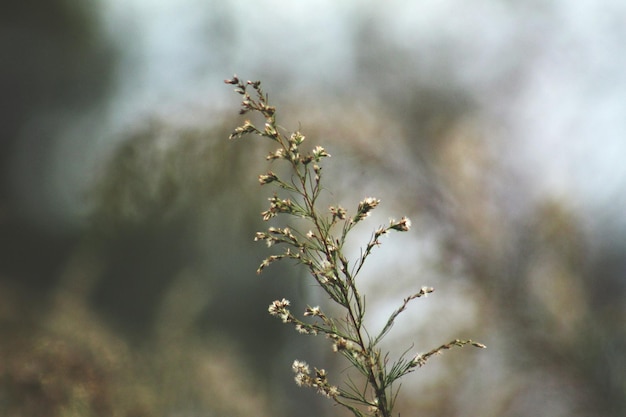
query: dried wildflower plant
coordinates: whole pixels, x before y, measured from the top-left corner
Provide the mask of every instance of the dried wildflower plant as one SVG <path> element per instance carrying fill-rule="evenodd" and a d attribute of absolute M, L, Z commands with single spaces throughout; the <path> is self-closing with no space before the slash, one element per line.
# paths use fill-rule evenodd
<path fill-rule="evenodd" d="M 365 327 L 364 320 L 366 311 L 364 298 L 357 286 L 357 276 L 374 248 L 381 244 L 380 238 L 393 231 L 406 232 L 411 228 L 410 219 L 403 217 L 375 230 L 356 261 L 350 262 L 344 254 L 344 245 L 349 232 L 379 205 L 380 200 L 369 196 L 359 202 L 353 215 L 341 206 L 319 207 L 318 199 L 322 191 L 322 160 L 331 156 L 322 146 L 316 146 L 310 151 L 303 151 L 301 147 L 306 138 L 301 132 L 285 133 L 276 123 L 276 108 L 271 105 L 258 80 L 243 82 L 236 76 L 224 82 L 236 86 L 235 91 L 243 96 L 240 114 L 259 113 L 265 120 L 264 127 L 258 127 L 248 120 L 234 130 L 229 139 L 235 139 L 250 134 L 268 138 L 278 147 L 267 155 L 267 161 L 287 163 L 291 171 L 291 178 L 281 178 L 271 170 L 259 176 L 260 185 L 275 185 L 285 196 L 281 198 L 276 191 L 269 199 L 269 208 L 261 214 L 265 222 L 281 214 L 303 219 L 311 229 L 303 232 L 292 227 L 270 227 L 264 232 L 256 232 L 255 241 L 265 242 L 268 247 L 282 244 L 285 248 L 281 254 L 268 256 L 259 267 L 256 273 L 261 273 L 269 264 L 282 259 L 292 259 L 306 267 L 313 278 L 342 312 L 341 317 L 330 317 L 318 307 L 307 306 L 301 319 L 291 312 L 289 299 L 276 300 L 269 307 L 269 314 L 293 326 L 298 333 L 310 335 L 325 335 L 332 345 L 332 349 L 345 357 L 363 378 L 360 384 L 348 376 L 342 387 L 331 383 L 325 369 L 310 368 L 306 362 L 295 360 L 292 364 L 296 385 L 315 388 L 318 392 L 350 410 L 357 417 L 369 416 L 390 417 L 399 391 L 394 385 L 398 379 L 424 365 L 429 358 L 447 349 L 469 345 L 484 348 L 483 344 L 470 340 L 454 340 L 425 353 L 408 355 L 408 351 L 394 361 L 379 348 L 380 342 L 391 329 L 398 315 L 404 311 L 410 301 L 433 292 L 433 288 L 423 287 L 417 292 L 405 298 L 399 308 L 392 313 L 383 328 L 374 334 Z"/>

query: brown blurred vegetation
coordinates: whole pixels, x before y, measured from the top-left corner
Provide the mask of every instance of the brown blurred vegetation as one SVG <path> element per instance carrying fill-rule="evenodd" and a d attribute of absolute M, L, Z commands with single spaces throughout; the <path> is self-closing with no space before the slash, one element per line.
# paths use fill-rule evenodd
<path fill-rule="evenodd" d="M 75 2 L 21 2 L 1 17 L 2 62 L 0 81 L 2 87 L 0 229 L 0 414 L 8 416 L 228 416 L 335 415 L 323 398 L 294 386 L 289 366 L 296 357 L 331 368 L 339 380 L 344 366 L 335 364 L 324 341 L 301 337 L 264 314 L 271 299 L 287 297 L 299 305 L 320 303 L 314 289 L 293 277 L 297 272 L 287 266 L 272 266 L 271 274 L 257 279 L 253 273 L 267 249 L 251 241 L 254 231 L 262 229 L 258 214 L 266 203 L 254 176 L 263 170 L 264 146 L 225 140 L 236 122 L 236 97 L 222 124 L 181 125 L 171 120 L 157 120 L 129 130 L 107 157 L 98 181 L 86 196 L 92 215 L 81 228 L 55 229 L 33 215 L 16 196 L 46 187 L 44 164 L 55 138 L 76 115 L 106 106 L 117 58 L 116 49 L 98 34 L 95 16 Z M 418 312 L 394 328 L 399 334 L 390 344 L 423 351 L 456 337 L 471 337 L 489 345 L 487 351 L 455 351 L 433 361 L 405 380 L 397 411 L 406 416 L 623 416 L 626 412 L 626 288 L 624 284 L 626 243 L 617 230 L 594 230 L 566 198 L 532 199 L 523 180 L 498 157 L 507 145 L 492 138 L 471 93 L 451 82 L 434 84 L 419 70 L 407 75 L 401 52 L 381 39 L 368 22 L 356 29 L 357 80 L 369 94 L 289 99 L 291 91 L 276 91 L 281 119 L 290 130 L 300 121 L 309 141 L 323 144 L 333 156 L 326 169 L 331 195 L 347 206 L 369 194 L 383 198 L 383 217 L 409 215 L 417 227 L 411 232 L 438 249 L 426 261 L 411 245 L 396 247 L 383 283 L 377 276 L 366 278 L 372 306 L 381 306 L 373 299 L 398 300 L 420 285 L 433 285 L 438 291 L 413 309 Z M 16 183 L 13 162 L 24 143 L 28 143 L 28 178 Z M 270 76 L 266 90 L 280 89 L 283 81 Z"/>

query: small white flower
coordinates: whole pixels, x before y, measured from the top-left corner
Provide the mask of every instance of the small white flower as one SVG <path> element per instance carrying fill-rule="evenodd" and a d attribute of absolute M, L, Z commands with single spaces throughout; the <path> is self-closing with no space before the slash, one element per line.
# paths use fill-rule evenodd
<path fill-rule="evenodd" d="M 296 331 L 301 334 L 308 334 L 310 333 L 308 329 L 302 325 L 300 324 L 296 324 L 295 327 Z"/>
<path fill-rule="evenodd" d="M 407 231 L 410 229 L 411 225 L 411 221 L 410 219 L 406 217 L 402 217 L 400 221 L 391 220 L 389 229 L 393 229 L 399 231 Z"/>
<path fill-rule="evenodd" d="M 378 206 L 380 200 L 376 198 L 372 197 L 367 197 L 362 201 L 358 204 L 357 213 L 354 218 L 354 222 L 357 222 L 369 216 L 371 210 Z"/>
<path fill-rule="evenodd" d="M 314 306 L 316 307 L 307 307 L 304 313 L 304 316 L 317 316 L 321 315 L 321 311 L 319 306 Z"/>
<path fill-rule="evenodd" d="M 268 184 L 277 180 L 278 180 L 278 177 L 271 171 L 270 170 L 267 174 L 263 174 L 259 175 L 258 180 L 259 178 L 259 183 L 262 185 Z"/>
<path fill-rule="evenodd" d="M 290 301 L 284 298 L 281 300 L 276 300 L 269 306 L 268 310 L 271 315 L 280 317 L 282 318 L 289 315 L 289 311 L 286 307 L 290 305 Z"/>
<path fill-rule="evenodd" d="M 309 365 L 304 361 L 294 360 L 294 361 L 292 365 L 292 369 L 295 373 L 309 375 L 310 373 Z"/>
<path fill-rule="evenodd" d="M 325 149 L 324 148 L 320 146 L 316 146 L 313 151 L 313 156 L 316 161 L 318 161 L 323 157 L 330 157 L 331 155 L 327 153 Z"/>
<path fill-rule="evenodd" d="M 297 386 L 304 386 L 308 385 L 308 376 L 302 373 L 297 373 L 294 379 Z"/>
<path fill-rule="evenodd" d="M 340 393 L 338 387 L 334 386 L 329 386 L 327 389 L 327 394 L 328 396 L 333 398 L 339 395 Z"/>
<path fill-rule="evenodd" d="M 423 286 L 420 290 L 420 292 L 421 296 L 426 297 L 428 296 L 428 294 L 433 292 L 435 288 Z"/>

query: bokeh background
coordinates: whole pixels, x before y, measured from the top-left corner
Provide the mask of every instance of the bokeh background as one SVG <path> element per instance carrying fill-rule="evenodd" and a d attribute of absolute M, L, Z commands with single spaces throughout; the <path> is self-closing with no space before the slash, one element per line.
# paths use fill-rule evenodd
<path fill-rule="evenodd" d="M 361 278 L 368 301 L 370 326 L 380 326 L 404 296 L 428 284 L 437 292 L 415 302 L 399 320 L 386 345 L 393 352 L 423 352 L 459 336 L 487 343 L 488 350 L 463 349 L 444 354 L 405 379 L 396 412 L 409 416 L 626 416 L 626 46 L 626 4 L 621 1 L 411 1 L 149 0 L 47 1 L 24 0 L 3 5 L 0 17 L 0 412 L 5 416 L 100 416 L 145 417 L 344 415 L 323 398 L 293 384 L 290 364 L 297 358 L 327 369 L 337 383 L 345 377 L 345 365 L 334 357 L 326 341 L 301 336 L 266 314 L 267 305 L 276 298 L 289 297 L 297 308 L 326 302 L 298 269 L 275 264 L 259 278 L 253 273 L 268 249 L 251 241 L 255 231 L 266 228 L 258 215 L 265 208 L 268 189 L 260 189 L 255 176 L 265 170 L 265 145 L 255 141 L 228 142 L 228 133 L 243 120 L 237 114 L 239 97 L 221 81 L 235 73 L 246 79 L 260 79 L 279 111 L 279 122 L 289 130 L 301 129 L 312 144 L 322 144 L 333 156 L 325 166 L 329 199 L 350 208 L 370 194 L 382 199 L 381 208 L 356 232 L 351 252 L 356 256 L 372 230 L 392 217 L 409 216 L 415 225 L 410 233 L 392 236 L 372 257 Z"/>

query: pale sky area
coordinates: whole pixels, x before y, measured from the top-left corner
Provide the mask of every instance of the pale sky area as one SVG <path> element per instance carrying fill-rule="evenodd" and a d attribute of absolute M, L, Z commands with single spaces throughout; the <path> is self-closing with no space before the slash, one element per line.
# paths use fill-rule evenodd
<path fill-rule="evenodd" d="M 163 98 L 179 102 L 202 100 L 228 93 L 218 81 L 233 71 L 249 75 L 255 65 L 266 71 L 273 64 L 310 82 L 318 82 L 325 88 L 335 80 L 350 78 L 353 67 L 350 48 L 350 27 L 353 16 L 370 16 L 390 31 L 386 34 L 410 54 L 427 59 L 429 48 L 439 47 L 438 39 L 446 39 L 450 54 L 458 63 L 455 76 L 475 90 L 478 97 L 484 97 L 494 116 L 510 119 L 510 145 L 516 158 L 523 156 L 546 192 L 581 192 L 600 202 L 616 201 L 617 194 L 626 184 L 626 74 L 626 29 L 620 17 L 626 16 L 626 4 L 619 1 L 550 1 L 535 6 L 545 10 L 545 16 L 528 6 L 520 8 L 520 17 L 513 15 L 496 1 L 481 1 L 471 4 L 458 0 L 434 1 L 394 1 L 379 5 L 375 2 L 346 1 L 339 5 L 332 1 L 283 2 L 279 1 L 232 1 L 223 6 L 192 0 L 174 1 L 108 0 L 111 16 L 125 15 L 133 24 L 141 50 L 134 59 L 140 64 L 131 77 L 136 84 L 136 102 L 129 104 L 136 108 L 160 105 Z M 232 34 L 231 47 L 221 45 L 215 57 L 205 53 L 213 48 L 196 37 L 212 18 L 219 25 L 219 15 L 228 12 L 241 16 L 241 23 L 229 30 Z M 515 58 L 513 51 L 531 47 L 534 58 L 525 69 L 516 95 L 499 97 L 498 84 L 493 82 Z M 582 158 L 594 169 L 585 173 L 578 169 Z M 427 40 L 414 43 L 414 37 Z"/>
<path fill-rule="evenodd" d="M 363 18 L 376 34 L 391 42 L 406 62 L 406 67 L 394 68 L 396 75 L 408 77 L 419 68 L 420 76 L 431 74 L 435 84 L 440 71 L 474 95 L 488 123 L 495 127 L 494 137 L 502 150 L 501 159 L 510 163 L 532 185 L 530 193 L 568 195 L 584 212 L 618 214 L 626 199 L 626 138 L 626 27 L 626 3 L 619 1 L 552 1 L 505 7 L 501 2 L 487 0 L 469 3 L 460 0 L 368 2 L 356 1 L 309 1 L 285 2 L 276 0 L 213 2 L 195 0 L 102 0 L 103 23 L 123 54 L 115 93 L 105 119 L 111 130 L 118 131 L 139 120 L 160 113 L 183 114 L 189 109 L 231 107 L 230 92 L 220 81 L 234 72 L 248 78 L 271 75 L 296 88 L 307 86 L 328 95 L 355 78 L 354 23 Z M 94 161 L 87 156 L 68 164 L 64 158 L 79 140 L 83 149 L 110 145 L 110 131 L 95 133 L 88 145 L 78 123 L 76 135 L 59 144 L 56 183 L 71 189 L 85 180 L 84 172 Z M 51 198 L 71 198 L 72 191 L 62 191 Z M 358 87 L 366 97 L 367 86 Z"/>

